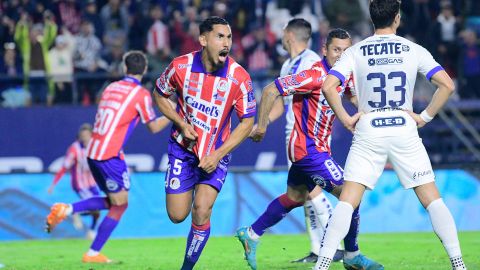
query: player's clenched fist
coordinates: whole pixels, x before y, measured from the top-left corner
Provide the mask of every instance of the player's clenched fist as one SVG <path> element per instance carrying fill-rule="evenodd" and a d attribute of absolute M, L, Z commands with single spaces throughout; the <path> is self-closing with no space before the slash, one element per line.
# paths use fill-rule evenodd
<path fill-rule="evenodd" d="M 191 140 L 193 141 L 197 139 L 198 135 L 196 131 L 194 130 L 193 126 L 190 125 L 186 123 L 183 123 L 181 127 L 181 132 L 183 137 L 189 140 Z"/>
<path fill-rule="evenodd" d="M 255 142 L 259 142 L 262 141 L 266 133 L 266 129 L 265 128 L 261 128 L 257 126 L 256 125 L 250 134 L 251 139 Z"/>
<path fill-rule="evenodd" d="M 199 163 L 198 167 L 204 170 L 205 172 L 210 173 L 214 171 L 216 169 L 219 162 L 220 158 L 216 157 L 218 156 L 214 154 L 211 155 L 202 157 L 202 158 Z"/>

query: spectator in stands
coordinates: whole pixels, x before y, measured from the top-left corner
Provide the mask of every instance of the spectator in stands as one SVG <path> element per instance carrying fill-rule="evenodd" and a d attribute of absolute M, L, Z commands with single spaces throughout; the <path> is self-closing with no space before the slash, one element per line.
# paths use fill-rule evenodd
<path fill-rule="evenodd" d="M 463 39 L 463 41 L 460 58 L 461 62 L 461 72 L 463 79 L 463 83 L 460 89 L 459 93 L 462 98 L 470 98 L 480 99 L 480 47 L 477 36 L 477 34 L 474 30 L 467 29 L 460 34 Z"/>
<path fill-rule="evenodd" d="M 170 60 L 171 49 L 170 48 L 169 30 L 167 26 L 162 22 L 163 15 L 163 11 L 159 5 L 154 5 L 150 10 L 150 18 L 152 19 L 152 23 L 149 28 L 147 35 L 147 39 L 146 48 L 150 66 L 153 72 L 160 74 L 162 71 L 168 64 Z"/>
<path fill-rule="evenodd" d="M 126 50 L 128 47 L 128 41 L 127 39 L 129 27 L 128 19 L 129 21 L 128 12 L 126 6 L 119 0 L 109 0 L 107 4 L 101 8 L 100 15 L 102 22 L 105 27 L 103 36 L 104 54 L 108 54 L 109 51 L 112 45 L 116 44 L 116 42 L 120 42 L 124 45 Z"/>
<path fill-rule="evenodd" d="M 433 55 L 445 69 L 450 76 L 456 77 L 458 51 L 457 36 L 460 31 L 460 25 L 455 17 L 451 2 L 449 0 L 441 2 L 441 12 L 438 16 L 430 32 L 431 36 L 430 40 L 431 44 L 431 51 Z"/>
<path fill-rule="evenodd" d="M 48 95 L 48 104 L 51 104 L 53 100 L 53 82 L 48 78 L 50 69 L 48 55 L 48 49 L 53 43 L 57 34 L 57 26 L 53 20 L 52 12 L 46 11 L 44 14 L 44 24 L 34 24 L 32 27 L 28 16 L 25 12 L 16 26 L 15 35 L 15 41 L 17 44 L 23 60 L 23 71 L 25 80 L 24 87 L 30 91 L 32 96 L 32 102 L 36 104 L 46 104 Z"/>
<path fill-rule="evenodd" d="M 111 49 L 109 54 L 105 56 L 105 60 L 107 63 L 107 67 L 106 71 L 107 71 L 109 79 L 111 79 L 111 81 L 120 79 L 120 75 L 121 77 L 124 73 L 122 63 L 123 58 L 122 58 L 125 52 L 121 43 L 117 42 L 117 44 L 112 45 Z"/>
<path fill-rule="evenodd" d="M 72 86 L 74 68 L 73 67 L 73 56 L 75 43 L 75 39 L 65 26 L 62 30 L 63 34 L 56 37 L 55 46 L 49 52 L 49 58 L 52 72 L 51 73 L 55 91 L 54 98 L 54 104 L 65 103 L 72 103 L 73 99 Z"/>
<path fill-rule="evenodd" d="M 0 11 L 0 20 L 1 18 L 0 25 L 0 41 L 5 42 L 10 42 L 14 41 L 15 25 L 15 21 L 8 16 L 7 14 L 1 15 L 1 9 Z"/>
<path fill-rule="evenodd" d="M 98 15 L 97 5 L 95 0 L 88 0 L 84 8 L 84 11 L 82 15 L 82 20 L 86 20 L 91 22 L 94 27 L 95 31 L 95 35 L 101 40 L 103 37 L 104 30 L 104 26 L 101 18 L 99 14 Z"/>
<path fill-rule="evenodd" d="M 83 75 L 90 74 L 94 74 L 101 71 L 102 67 L 104 70 L 106 66 L 104 62 L 101 58 L 102 45 L 99 39 L 95 35 L 93 26 L 90 21 L 82 21 L 80 32 L 76 37 L 74 55 L 74 67 L 76 72 Z M 95 99 L 96 93 L 99 87 L 99 82 L 98 82 L 91 78 L 82 78 L 77 81 L 78 101 L 81 101 L 85 105 L 91 104 Z"/>
<path fill-rule="evenodd" d="M 72 34 L 76 34 L 79 32 L 81 21 L 81 11 L 80 6 L 78 2 L 74 0 L 60 0 L 58 1 L 54 1 L 53 6 L 53 11 L 58 24 L 60 28 L 66 27 Z"/>
<path fill-rule="evenodd" d="M 0 81 L 0 93 L 3 93 L 0 96 L 0 102 L 3 102 L 5 98 L 2 97 L 4 91 L 15 91 L 22 87 L 22 67 L 20 59 L 17 55 L 15 48 L 15 43 L 11 42 L 6 42 L 3 47 L 3 56 L 0 60 L 0 76 L 5 78 Z"/>
<path fill-rule="evenodd" d="M 365 20 L 365 18 L 360 5 L 359 0 L 336 0 L 328 2 L 325 12 L 328 19 L 333 27 L 338 28 L 349 29 L 349 32 L 354 33 L 358 35 L 363 33 L 362 24 Z"/>
<path fill-rule="evenodd" d="M 250 74 L 255 74 L 252 79 L 256 97 L 261 97 L 261 90 L 264 86 L 268 84 L 269 77 L 268 79 L 269 70 L 272 65 L 270 53 L 273 51 L 273 47 L 267 42 L 266 37 L 266 32 L 263 26 L 254 27 L 253 32 L 242 38 L 242 45 L 247 62 L 247 69 Z"/>

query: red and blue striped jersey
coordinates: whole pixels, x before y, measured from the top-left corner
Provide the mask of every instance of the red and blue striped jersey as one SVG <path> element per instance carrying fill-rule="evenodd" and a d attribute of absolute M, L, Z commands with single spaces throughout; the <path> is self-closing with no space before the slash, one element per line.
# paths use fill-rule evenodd
<path fill-rule="evenodd" d="M 206 72 L 201 58 L 203 52 L 197 51 L 175 58 L 156 81 L 156 91 L 167 98 L 176 93 L 177 99 L 177 112 L 187 123 L 191 124 L 198 135 L 197 140 L 191 141 L 184 139 L 178 127 L 173 126 L 171 136 L 185 148 L 192 152 L 200 159 L 204 156 L 208 155 L 223 144 L 229 138 L 231 126 L 231 115 L 234 110 L 239 119 L 253 117 L 256 112 L 256 104 L 250 74 L 230 57 L 227 58 L 223 68 L 211 73 Z"/>
<path fill-rule="evenodd" d="M 321 91 L 322 85 L 325 80 L 330 68 L 325 58 L 315 63 L 312 68 L 301 72 L 276 79 L 275 83 L 281 95 L 285 96 L 290 95 L 294 95 L 292 108 L 295 120 L 294 127 L 290 135 L 288 149 L 287 148 L 289 159 L 293 162 L 298 161 L 305 157 L 307 154 L 317 152 L 330 152 L 330 137 L 335 116 L 333 111 L 328 104 Z M 345 89 L 353 93 L 353 81 L 346 82 L 347 87 L 338 87 L 337 90 L 342 96 Z"/>
<path fill-rule="evenodd" d="M 129 137 L 140 120 L 145 124 L 157 118 L 152 106 L 152 99 L 149 91 L 142 87 L 139 81 L 131 77 L 125 77 L 124 79 L 111 83 L 104 91 L 98 106 L 92 137 L 87 149 L 88 158 L 96 160 L 105 160 L 114 157 L 119 157 L 123 158 L 123 153 L 122 149 Z"/>

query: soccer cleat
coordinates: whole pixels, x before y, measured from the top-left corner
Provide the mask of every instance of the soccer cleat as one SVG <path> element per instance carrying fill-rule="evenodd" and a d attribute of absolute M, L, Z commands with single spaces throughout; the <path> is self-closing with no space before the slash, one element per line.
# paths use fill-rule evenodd
<path fill-rule="evenodd" d="M 343 258 L 343 264 L 345 269 L 350 270 L 384 270 L 384 266 L 372 260 L 361 254 L 360 254 L 351 259 Z"/>
<path fill-rule="evenodd" d="M 311 251 L 308 255 L 302 258 L 296 260 L 290 261 L 293 263 L 315 263 L 317 261 L 318 257 L 319 256 L 312 252 Z"/>
<path fill-rule="evenodd" d="M 236 232 L 236 236 L 242 244 L 245 252 L 245 260 L 246 258 L 248 265 L 252 268 L 250 269 L 255 270 L 257 269 L 256 260 L 256 248 L 259 241 L 251 239 L 248 234 L 248 227 L 241 227 L 243 228 L 239 228 Z"/>
<path fill-rule="evenodd" d="M 67 217 L 66 210 L 67 212 L 68 205 L 63 203 L 55 203 L 51 208 L 51 210 L 46 220 L 46 231 L 49 233 L 60 223 Z"/>
<path fill-rule="evenodd" d="M 87 263 L 112 263 L 112 260 L 111 260 L 104 255 L 99 253 L 98 254 L 94 256 L 90 256 L 86 253 L 85 253 L 82 258 L 82 262 Z"/>

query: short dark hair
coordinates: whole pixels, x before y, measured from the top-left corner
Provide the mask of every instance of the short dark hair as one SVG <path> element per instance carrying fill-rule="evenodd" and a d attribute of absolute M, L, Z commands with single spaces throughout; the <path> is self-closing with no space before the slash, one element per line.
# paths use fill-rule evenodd
<path fill-rule="evenodd" d="M 147 59 L 144 53 L 140 51 L 136 50 L 133 50 L 128 52 L 124 54 L 123 59 L 124 63 L 126 67 L 126 72 L 127 74 L 138 75 L 143 75 L 147 66 Z"/>
<path fill-rule="evenodd" d="M 328 35 L 326 41 L 326 45 L 327 49 L 328 47 L 332 42 L 333 38 L 344 39 L 351 39 L 351 37 L 349 33 L 345 30 L 340 28 L 336 28 L 336 29 L 331 30 Z"/>
<path fill-rule="evenodd" d="M 213 26 L 218 24 L 225 25 L 229 25 L 229 23 L 224 19 L 217 16 L 213 16 L 211 17 L 210 17 L 201 22 L 200 26 L 199 24 L 200 35 L 201 35 L 206 32 L 209 32 L 213 30 Z"/>
<path fill-rule="evenodd" d="M 286 27 L 284 28 L 288 31 L 290 31 L 294 33 L 297 40 L 305 42 L 308 42 L 311 36 L 312 32 L 312 28 L 310 23 L 304 19 L 302 18 L 293 18 L 288 22 Z"/>
<path fill-rule="evenodd" d="M 375 29 L 380 29 L 385 28 L 391 26 L 396 16 L 400 11 L 401 0 L 371 0 L 369 7 L 370 16 Z"/>

